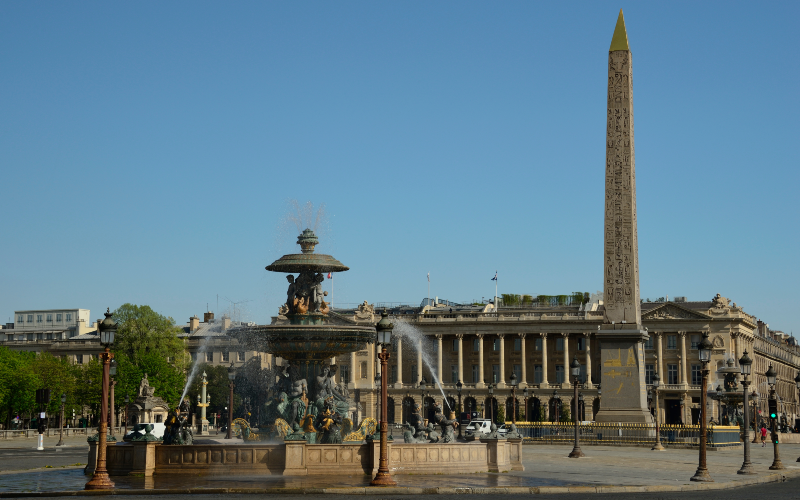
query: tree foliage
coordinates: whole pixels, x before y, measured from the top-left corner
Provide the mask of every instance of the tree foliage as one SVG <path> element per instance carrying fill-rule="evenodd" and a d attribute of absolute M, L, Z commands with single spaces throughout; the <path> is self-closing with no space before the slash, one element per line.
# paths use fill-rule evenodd
<path fill-rule="evenodd" d="M 174 319 L 158 314 L 147 305 L 139 306 L 127 303 L 122 305 L 113 312 L 114 318 L 118 325 L 114 348 L 115 353 L 124 353 L 133 364 L 138 366 L 142 363 L 149 363 L 147 354 L 155 354 L 170 360 L 172 364 L 182 370 L 185 366 L 184 344 L 177 336 L 182 330 L 175 325 Z"/>

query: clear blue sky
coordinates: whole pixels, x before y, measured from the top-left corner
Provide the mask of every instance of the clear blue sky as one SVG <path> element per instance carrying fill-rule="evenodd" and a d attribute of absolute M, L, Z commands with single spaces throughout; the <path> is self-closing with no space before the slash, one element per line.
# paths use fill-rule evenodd
<path fill-rule="evenodd" d="M 286 224 L 290 200 L 326 205 L 319 252 L 332 254 L 352 269 L 336 276 L 334 302 L 387 301 L 418 303 L 427 295 L 426 273 L 431 272 L 431 294 L 457 302 L 494 295 L 492 277 L 497 269 L 501 293 L 553 294 L 602 290 L 604 156 L 607 51 L 620 7 L 624 9 L 633 58 L 641 297 L 678 296 L 707 301 L 719 291 L 776 329 L 800 332 L 798 304 L 798 175 L 800 3 L 796 2 L 224 2 L 3 2 L 0 6 L 0 102 L 2 185 L 0 314 L 5 322 L 15 309 L 90 307 L 93 319 L 125 302 L 147 304 L 182 323 L 209 307 L 219 314 L 240 301 L 244 319 L 267 323 L 285 296 L 285 278 L 263 270 L 272 260 L 295 250 L 296 230 Z"/>

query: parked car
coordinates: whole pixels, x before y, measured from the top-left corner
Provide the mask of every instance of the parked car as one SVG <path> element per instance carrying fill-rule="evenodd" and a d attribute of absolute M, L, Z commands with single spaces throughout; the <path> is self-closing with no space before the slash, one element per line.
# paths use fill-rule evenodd
<path fill-rule="evenodd" d="M 487 434 L 491 432 L 491 420 L 487 419 L 473 419 L 465 429 L 465 431 L 471 432 L 477 434 L 477 432 Z M 503 437 L 508 431 L 508 427 L 504 424 L 497 428 L 498 436 Z"/>

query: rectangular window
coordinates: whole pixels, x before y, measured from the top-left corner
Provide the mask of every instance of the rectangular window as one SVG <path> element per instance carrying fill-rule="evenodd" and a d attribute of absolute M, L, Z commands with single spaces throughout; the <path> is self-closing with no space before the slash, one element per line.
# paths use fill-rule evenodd
<path fill-rule="evenodd" d="M 583 351 L 585 350 L 586 342 L 586 338 L 584 337 L 580 337 L 580 335 L 577 339 L 578 352 L 579 351 Z"/>
<path fill-rule="evenodd" d="M 66 313 L 66 321 L 68 322 L 72 320 L 72 316 L 71 313 Z"/>
<path fill-rule="evenodd" d="M 691 368 L 692 385 L 702 385 L 702 380 L 701 365 L 693 364 Z"/>
<path fill-rule="evenodd" d="M 43 319 L 43 315 L 41 314 L 37 314 L 37 323 L 42 323 Z"/>
<path fill-rule="evenodd" d="M 412 363 L 411 367 L 411 371 L 410 375 L 411 379 L 410 383 L 416 383 L 418 378 L 417 365 Z"/>
<path fill-rule="evenodd" d="M 555 346 L 556 351 L 563 351 L 564 349 L 564 337 L 560 337 L 556 338 L 556 348 Z"/>
<path fill-rule="evenodd" d="M 517 382 L 518 385 L 522 380 L 522 374 L 521 365 L 517 364 L 513 364 L 513 372 L 516 376 Z"/>
<path fill-rule="evenodd" d="M 197 359 L 197 354 L 196 352 L 192 352 L 191 354 L 191 358 L 194 363 Z"/>
<path fill-rule="evenodd" d="M 451 365 L 451 382 L 455 384 L 456 383 L 457 383 L 459 379 L 458 372 L 458 365 Z"/>
<path fill-rule="evenodd" d="M 39 341 L 43 340 L 43 334 L 41 333 L 37 333 L 36 336 L 36 340 Z"/>
<path fill-rule="evenodd" d="M 32 341 L 33 339 L 33 335 L 32 333 L 28 333 L 27 335 L 27 339 L 28 341 Z"/>
<path fill-rule="evenodd" d="M 360 363 L 361 379 L 366 379 L 368 378 L 367 373 L 367 362 L 365 361 Z"/>
<path fill-rule="evenodd" d="M 543 381 L 543 372 L 542 365 L 535 365 L 534 368 L 534 383 L 537 384 L 541 384 Z"/>
<path fill-rule="evenodd" d="M 56 320 L 57 322 L 61 322 L 63 317 L 61 313 L 57 313 L 56 316 Z"/>
<path fill-rule="evenodd" d="M 667 384 L 678 384 L 678 364 L 668 364 L 668 379 Z"/>
<path fill-rule="evenodd" d="M 340 381 L 344 383 L 349 383 L 350 381 L 350 366 L 346 365 L 339 366 Z"/>
<path fill-rule="evenodd" d="M 472 365 L 472 383 L 476 384 L 480 382 L 479 375 L 479 365 Z"/>
<path fill-rule="evenodd" d="M 52 318 L 52 314 L 47 314 L 47 322 L 51 322 L 53 321 Z"/>
<path fill-rule="evenodd" d="M 654 365 L 652 364 L 646 364 L 646 368 L 645 379 L 646 384 L 652 384 L 653 382 L 653 376 L 655 372 L 654 369 Z"/>
<path fill-rule="evenodd" d="M 245 352 L 241 351 L 240 350 L 237 354 L 237 360 L 240 361 L 244 361 L 245 359 Z"/>
<path fill-rule="evenodd" d="M 76 360 L 76 364 L 83 364 L 83 355 L 78 354 L 75 358 Z"/>
<path fill-rule="evenodd" d="M 500 369 L 499 365 L 492 365 L 492 383 L 495 384 L 499 382 L 500 378 Z"/>
<path fill-rule="evenodd" d="M 206 352 L 206 362 L 210 363 L 213 362 L 213 352 Z"/>
<path fill-rule="evenodd" d="M 479 352 L 480 350 L 480 345 L 481 339 L 477 338 L 476 337 L 473 341 L 473 351 L 475 352 Z"/>
<path fill-rule="evenodd" d="M 459 340 L 457 339 L 453 339 L 452 342 L 452 352 L 458 352 L 458 348 Z"/>
<path fill-rule="evenodd" d="M 500 339 L 498 338 L 493 340 L 493 351 L 497 352 L 498 351 L 500 350 Z"/>
<path fill-rule="evenodd" d="M 564 383 L 564 366 L 562 365 L 557 365 L 555 366 L 556 370 L 556 383 L 560 384 Z"/>
<path fill-rule="evenodd" d="M 53 338 L 53 333 L 47 333 L 47 337 L 46 335 L 47 340 L 52 340 Z"/>
<path fill-rule="evenodd" d="M 696 350 L 698 349 L 699 344 L 701 340 L 701 336 L 699 335 L 692 335 L 691 338 L 691 349 Z"/>
<path fill-rule="evenodd" d="M 645 342 L 645 349 L 651 350 L 654 349 L 653 344 L 653 336 L 650 336 Z"/>
<path fill-rule="evenodd" d="M 33 321 L 33 316 L 34 315 L 31 314 L 27 315 L 27 321 L 28 323 L 32 323 Z"/>
<path fill-rule="evenodd" d="M 20 323 L 24 323 L 24 316 L 22 315 L 18 315 L 18 322 Z"/>
<path fill-rule="evenodd" d="M 514 341 L 513 350 L 518 352 L 522 350 L 522 339 L 520 338 L 515 338 Z"/>
<path fill-rule="evenodd" d="M 543 339 L 541 338 L 536 338 L 534 341 L 534 350 L 537 351 L 542 351 L 543 341 Z"/>
<path fill-rule="evenodd" d="M 667 349 L 677 349 L 677 336 L 675 335 L 668 335 L 667 338 Z"/>
<path fill-rule="evenodd" d="M 230 353 L 227 351 L 222 353 L 222 362 L 229 362 Z"/>

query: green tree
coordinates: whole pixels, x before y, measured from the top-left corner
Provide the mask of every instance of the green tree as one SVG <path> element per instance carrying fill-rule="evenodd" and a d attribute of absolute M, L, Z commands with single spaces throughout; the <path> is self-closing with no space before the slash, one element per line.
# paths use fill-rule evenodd
<path fill-rule="evenodd" d="M 504 424 L 505 422 L 505 412 L 504 405 L 499 405 L 495 416 L 495 422 L 498 426 Z"/>
<path fill-rule="evenodd" d="M 122 305 L 113 312 L 114 318 L 118 325 L 114 348 L 115 353 L 124 353 L 134 365 L 139 366 L 148 353 L 158 354 L 180 369 L 184 370 L 184 345 L 177 335 L 183 331 L 175 325 L 174 319 L 158 314 L 147 305 L 139 306 L 127 303 Z"/>
<path fill-rule="evenodd" d="M 562 404 L 561 409 L 560 421 L 563 422 L 571 422 L 572 420 L 570 414 L 570 409 L 569 404 Z"/>
<path fill-rule="evenodd" d="M 40 382 L 33 369 L 35 354 L 27 352 L 12 351 L 5 347 L 0 347 L 0 410 L 8 428 L 13 417 L 17 414 L 30 413 L 35 409 L 35 392 L 39 387 Z"/>
<path fill-rule="evenodd" d="M 51 389 L 50 402 L 46 409 L 48 415 L 56 415 L 60 412 L 61 400 L 61 394 L 67 394 L 67 405 L 73 406 L 77 403 L 74 393 L 76 389 L 76 370 L 75 366 L 65 359 L 58 358 L 47 352 L 36 354 L 31 361 L 33 371 L 39 380 L 38 386 L 41 388 Z"/>

